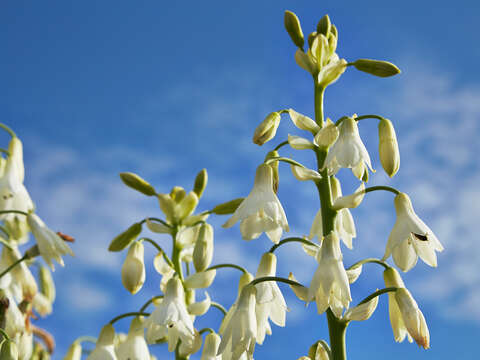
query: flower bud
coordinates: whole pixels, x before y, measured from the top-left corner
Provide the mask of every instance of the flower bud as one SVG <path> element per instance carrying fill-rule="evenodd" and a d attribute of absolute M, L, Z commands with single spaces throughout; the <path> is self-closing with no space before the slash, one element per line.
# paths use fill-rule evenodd
<path fill-rule="evenodd" d="M 309 301 L 308 296 L 308 288 L 303 286 L 289 284 L 290 287 L 295 294 L 300 300 L 308 302 Z M 297 280 L 291 272 L 290 271 L 288 278 L 290 280 L 298 282 Z"/>
<path fill-rule="evenodd" d="M 52 275 L 48 267 L 42 266 L 40 266 L 39 276 L 41 293 L 45 295 L 46 298 L 52 303 L 55 299 L 56 295 L 56 291 L 54 282 L 52 276 Z"/>
<path fill-rule="evenodd" d="M 310 53 L 309 51 L 309 54 L 305 54 L 301 49 L 298 49 L 295 54 L 295 60 L 297 64 L 298 65 L 302 68 L 307 71 L 314 76 L 318 73 L 318 69 L 316 63 L 313 62 L 311 58 Z M 310 36 L 309 39 L 310 41 Z"/>
<path fill-rule="evenodd" d="M 123 250 L 129 245 L 138 237 L 142 230 L 142 224 L 139 222 L 132 225 L 126 230 L 113 239 L 109 246 L 108 250 L 113 252 L 117 252 Z"/>
<path fill-rule="evenodd" d="M 79 342 L 75 341 L 74 341 L 69 348 L 63 360 L 81 360 L 82 350 L 81 344 Z"/>
<path fill-rule="evenodd" d="M 361 274 L 363 266 L 361 265 L 354 268 L 347 270 L 346 271 L 349 283 L 351 284 L 355 282 Z"/>
<path fill-rule="evenodd" d="M 239 280 L 238 291 L 239 295 L 241 293 L 242 289 L 254 279 L 253 275 L 248 272 L 242 274 Z"/>
<path fill-rule="evenodd" d="M 347 65 L 346 59 L 341 59 L 333 63 L 329 64 L 322 69 L 318 75 L 318 81 L 317 79 L 319 85 L 324 88 L 332 84 L 337 81 L 340 76 L 345 72 Z"/>
<path fill-rule="evenodd" d="M 253 142 L 260 146 L 272 139 L 275 135 L 281 119 L 280 113 L 276 112 L 271 112 L 262 122 L 255 130 L 253 137 Z"/>
<path fill-rule="evenodd" d="M 308 357 L 312 360 L 329 360 L 330 358 L 328 351 L 323 342 L 324 341 L 318 341 L 312 345 L 309 349 Z"/>
<path fill-rule="evenodd" d="M 175 208 L 175 215 L 177 219 L 181 221 L 182 220 L 193 213 L 198 205 L 199 199 L 196 193 L 192 191 L 181 200 Z"/>
<path fill-rule="evenodd" d="M 162 223 L 154 221 L 151 221 L 148 217 L 146 220 L 146 225 L 149 230 L 155 233 L 170 233 L 171 229 L 171 228 L 167 226 Z"/>
<path fill-rule="evenodd" d="M 165 215 L 166 219 L 168 223 L 173 223 L 175 218 L 175 203 L 174 201 L 169 194 L 158 194 L 157 197 L 159 201 L 159 204 L 160 208 Z"/>
<path fill-rule="evenodd" d="M 387 287 L 394 287 L 401 288 L 405 287 L 405 285 L 400 275 L 396 269 L 392 267 L 389 267 L 389 268 L 385 270 L 383 274 L 385 285 Z"/>
<path fill-rule="evenodd" d="M 211 305 L 211 299 L 207 292 L 205 292 L 205 296 L 206 296 L 205 300 L 204 300 L 200 302 L 194 302 L 189 304 L 187 308 L 189 313 L 196 316 L 200 316 L 206 313 L 209 309 Z"/>
<path fill-rule="evenodd" d="M 334 200 L 333 209 L 335 210 L 339 210 L 345 208 L 355 208 L 360 205 L 365 195 L 365 183 L 362 182 L 360 186 L 357 188 L 353 194 L 346 196 L 341 196 Z"/>
<path fill-rule="evenodd" d="M 318 180 L 322 178 L 320 174 L 317 171 L 299 166 L 291 164 L 291 170 L 296 179 L 300 181 L 315 180 L 313 181 Z"/>
<path fill-rule="evenodd" d="M 131 245 L 129 249 L 121 270 L 122 278 L 122 282 L 124 286 L 130 293 L 134 294 L 138 292 L 144 284 L 146 275 L 145 273 L 144 256 L 144 248 L 143 243 L 136 241 Z"/>
<path fill-rule="evenodd" d="M 178 204 L 186 195 L 186 192 L 184 188 L 180 186 L 174 186 L 171 190 L 169 196 L 170 194 L 170 197 L 174 202 Z"/>
<path fill-rule="evenodd" d="M 43 317 L 44 317 L 52 313 L 52 302 L 43 294 L 39 292 L 37 292 L 37 293 L 34 297 L 32 303 L 33 307 L 38 314 Z"/>
<path fill-rule="evenodd" d="M 182 358 L 188 358 L 189 356 L 190 355 L 195 353 L 199 351 L 201 347 L 202 343 L 202 338 L 198 331 L 195 330 L 193 338 L 189 338 L 183 341 L 182 340 L 178 349 L 179 356 Z"/>
<path fill-rule="evenodd" d="M 390 62 L 377 60 L 367 59 L 357 59 L 353 64 L 357 70 L 358 70 L 380 77 L 389 77 L 400 73 L 401 72 L 399 68 Z"/>
<path fill-rule="evenodd" d="M 200 198 L 202 195 L 204 190 L 205 190 L 208 180 L 208 174 L 206 169 L 202 169 L 197 175 L 194 182 L 194 186 L 193 190 L 197 195 Z"/>
<path fill-rule="evenodd" d="M 323 34 L 324 36 L 328 36 L 330 33 L 331 23 L 328 15 L 326 13 L 320 20 L 317 25 L 317 33 L 319 34 Z"/>
<path fill-rule="evenodd" d="M 237 198 L 218 205 L 213 208 L 212 213 L 219 215 L 225 215 L 234 213 L 238 207 L 244 200 L 246 198 Z"/>
<path fill-rule="evenodd" d="M 216 270 L 215 269 L 202 272 L 196 273 L 191 275 L 186 278 L 184 283 L 185 287 L 192 289 L 202 288 L 206 288 L 210 286 L 214 279 L 216 275 Z"/>
<path fill-rule="evenodd" d="M 217 353 L 221 340 L 219 335 L 215 333 L 209 333 L 205 338 L 204 346 L 202 351 L 201 360 L 215 360 L 219 357 L 217 357 Z"/>
<path fill-rule="evenodd" d="M 122 172 L 124 173 L 120 173 L 120 177 L 124 184 L 148 196 L 153 196 L 157 193 L 156 192 L 152 185 L 136 174 L 129 172 Z"/>
<path fill-rule="evenodd" d="M 314 149 L 315 145 L 311 142 L 303 137 L 297 136 L 288 135 L 288 142 L 290 146 L 294 149 L 299 150 L 310 149 Z"/>
<path fill-rule="evenodd" d="M 292 121 L 296 127 L 302 130 L 306 130 L 311 132 L 312 134 L 316 134 L 320 129 L 320 128 L 316 122 L 312 119 L 304 115 L 299 113 L 292 109 L 289 109 L 288 112 Z"/>
<path fill-rule="evenodd" d="M 5 360 L 18 360 L 18 351 L 17 346 L 14 342 L 7 339 L 6 339 L 2 342 L 1 346 L 0 355 L 0 359 Z"/>
<path fill-rule="evenodd" d="M 303 48 L 304 42 L 304 37 L 300 23 L 299 19 L 294 13 L 289 11 L 285 11 L 284 19 L 284 23 L 285 27 L 293 42 L 298 48 Z"/>
<path fill-rule="evenodd" d="M 320 148 L 324 149 L 328 148 L 335 143 L 339 135 L 339 131 L 336 125 L 327 117 L 327 124 L 318 131 L 315 136 L 314 141 Z"/>
<path fill-rule="evenodd" d="M 274 161 L 268 164 L 270 166 L 272 170 L 273 181 L 272 188 L 273 186 L 273 190 L 276 194 L 278 192 L 279 182 L 279 170 L 278 172 L 279 167 L 279 163 L 278 161 Z M 266 161 L 273 158 L 279 157 L 279 155 L 278 151 L 274 150 L 269 152 L 268 152 L 265 158 L 265 162 Z"/>
<path fill-rule="evenodd" d="M 378 296 L 374 297 L 374 298 L 367 302 L 348 309 L 345 314 L 343 318 L 348 321 L 363 321 L 369 319 L 376 309 L 378 302 Z"/>
<path fill-rule="evenodd" d="M 390 120 L 386 119 L 381 119 L 378 125 L 379 143 L 379 153 L 382 166 L 387 174 L 392 177 L 396 174 L 399 168 L 400 164 L 400 156 L 397 139 L 394 128 Z"/>
<path fill-rule="evenodd" d="M 105 346 L 112 345 L 114 344 L 115 336 L 115 330 L 112 324 L 108 323 L 110 324 L 107 324 L 102 328 L 97 341 L 97 346 Z"/>
<path fill-rule="evenodd" d="M 193 261 L 196 272 L 201 272 L 210 266 L 213 256 L 213 229 L 211 225 L 203 223 L 200 228 L 193 252 Z"/>

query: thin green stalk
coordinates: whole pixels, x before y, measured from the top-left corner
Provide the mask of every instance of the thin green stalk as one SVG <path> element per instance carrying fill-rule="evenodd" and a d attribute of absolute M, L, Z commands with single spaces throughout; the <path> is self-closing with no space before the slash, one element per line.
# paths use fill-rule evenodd
<path fill-rule="evenodd" d="M 264 164 L 268 164 L 267 165 L 277 161 L 280 161 L 288 163 L 288 164 L 298 166 L 302 168 L 305 168 L 305 166 L 292 159 L 284 157 L 270 157 L 272 158 L 268 158 L 265 162 L 264 160 Z"/>
<path fill-rule="evenodd" d="M 6 125 L 2 123 L 0 123 L 0 128 L 1 128 L 8 132 L 11 136 L 12 137 L 16 137 L 16 135 L 14 131 L 9 127 Z"/>
<path fill-rule="evenodd" d="M 6 149 L 0 148 L 0 152 L 7 155 L 8 157 L 10 154 L 10 152 Z"/>
<path fill-rule="evenodd" d="M 212 266 L 211 266 L 204 271 L 206 271 L 221 268 L 232 268 L 237 269 L 241 271 L 245 274 L 249 272 L 244 268 L 238 265 L 234 264 L 224 263 L 226 264 L 219 264 Z"/>
<path fill-rule="evenodd" d="M 285 141 L 284 141 L 277 145 L 274 149 L 274 151 L 277 151 L 282 147 L 289 144 L 288 140 L 287 140 Z"/>
<path fill-rule="evenodd" d="M 183 285 L 184 278 L 183 275 L 182 265 L 181 267 L 180 250 L 181 250 L 176 241 L 176 237 L 178 230 L 179 229 L 175 228 L 172 234 L 172 255 L 171 259 L 173 264 L 173 266 L 180 279 Z"/>
<path fill-rule="evenodd" d="M 346 359 L 346 347 L 345 343 L 346 331 L 348 323 L 337 318 L 333 313 L 329 307 L 326 312 L 327 316 L 329 332 L 330 341 L 330 345 L 332 360 L 342 360 Z"/>
<path fill-rule="evenodd" d="M 149 316 L 150 314 L 151 313 L 141 312 L 129 312 L 117 316 L 110 321 L 109 323 L 113 325 L 115 322 L 124 318 L 132 316 Z"/>
<path fill-rule="evenodd" d="M 167 223 L 163 220 L 158 218 L 153 217 L 150 217 L 146 218 L 139 222 L 142 224 L 146 222 L 147 220 L 150 221 L 155 221 L 160 223 L 166 226 L 167 227 L 171 228 L 171 225 Z"/>
<path fill-rule="evenodd" d="M 9 244 L 7 240 L 6 240 L 1 237 L 0 238 L 0 243 L 3 244 L 3 245 L 11 250 L 13 250 L 13 247 Z"/>
<path fill-rule="evenodd" d="M 383 190 L 384 191 L 388 191 L 393 193 L 396 195 L 400 194 L 400 191 L 392 187 L 386 186 L 371 186 L 373 187 L 368 187 L 364 189 L 364 193 L 372 192 L 375 191 L 379 191 Z"/>
<path fill-rule="evenodd" d="M 0 334 L 4 336 L 6 339 L 6 340 L 11 341 L 11 340 L 7 333 L 1 328 L 0 329 Z"/>
<path fill-rule="evenodd" d="M 145 241 L 151 244 L 157 249 L 159 253 L 161 253 L 163 257 L 167 263 L 171 268 L 175 269 L 174 265 L 172 261 L 167 255 L 165 251 L 153 240 L 149 238 L 145 237 L 143 237 L 138 240 L 139 241 Z"/>
<path fill-rule="evenodd" d="M 24 256 L 16 261 L 12 264 L 6 269 L 1 273 L 0 274 L 0 278 L 1 278 L 9 272 L 15 267 L 22 262 L 28 259 L 28 256 L 24 255 Z"/>
<path fill-rule="evenodd" d="M 0 214 L 10 214 L 15 213 L 13 214 L 18 214 L 26 216 L 28 216 L 28 213 L 23 211 L 17 210 L 0 210 Z"/>
<path fill-rule="evenodd" d="M 215 333 L 215 331 L 213 329 L 209 328 L 204 328 L 200 330 L 199 329 L 199 334 L 202 334 L 208 331 L 210 333 Z"/>
<path fill-rule="evenodd" d="M 280 282 L 295 286 L 300 286 L 305 287 L 305 286 L 295 281 L 288 279 L 280 277 L 274 276 L 267 276 L 263 277 L 257 278 L 251 281 L 248 285 L 255 285 L 261 283 L 261 282 L 272 281 Z"/>
<path fill-rule="evenodd" d="M 157 295 L 159 296 L 155 296 L 150 299 L 140 308 L 139 312 L 144 312 L 148 306 L 154 302 L 154 300 L 159 299 L 164 297 L 164 295 Z"/>
<path fill-rule="evenodd" d="M 295 237 L 291 237 L 282 240 L 278 243 L 272 246 L 270 250 L 268 251 L 271 253 L 273 253 L 277 248 L 286 243 L 293 242 L 297 242 L 312 246 L 319 247 L 319 245 L 312 242 L 303 238 Z"/>
<path fill-rule="evenodd" d="M 314 94 L 315 108 L 315 120 L 319 127 L 323 127 L 324 119 L 323 101 L 324 99 L 324 90 L 326 90 L 319 85 L 318 85 L 315 80 Z"/>
<path fill-rule="evenodd" d="M 381 289 L 376 291 L 365 298 L 363 300 L 359 302 L 357 306 L 365 303 L 371 300 L 376 297 L 389 292 L 393 292 L 397 291 L 398 288 L 396 287 L 386 287 L 388 288 Z"/>
<path fill-rule="evenodd" d="M 382 266 L 386 269 L 390 268 L 390 266 L 385 262 L 381 260 L 374 258 L 367 258 L 357 262 L 350 266 L 347 270 L 350 270 L 358 267 L 367 263 L 374 263 L 378 264 Z"/>
<path fill-rule="evenodd" d="M 222 312 L 225 317 L 227 313 L 227 310 L 220 304 L 216 302 L 211 301 L 211 306 L 216 308 Z"/>
<path fill-rule="evenodd" d="M 0 225 L 0 231 L 6 235 L 6 239 L 9 239 L 10 238 L 10 234 L 6 228 L 4 226 Z"/>

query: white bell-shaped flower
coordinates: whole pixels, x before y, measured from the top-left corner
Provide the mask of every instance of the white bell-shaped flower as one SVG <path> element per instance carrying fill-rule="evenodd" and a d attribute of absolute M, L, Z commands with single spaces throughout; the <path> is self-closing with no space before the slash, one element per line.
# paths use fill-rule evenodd
<path fill-rule="evenodd" d="M 138 292 L 142 287 L 145 281 L 146 275 L 144 260 L 144 247 L 142 242 L 136 241 L 130 245 L 127 255 L 123 264 L 121 272 L 122 278 L 122 282 L 124 286 L 130 293 L 134 294 Z"/>
<path fill-rule="evenodd" d="M 246 351 L 248 359 L 253 359 L 253 355 L 257 334 L 257 324 L 255 312 L 256 298 L 255 300 L 256 287 L 247 284 L 243 289 L 238 300 L 237 306 L 230 319 L 226 325 L 220 345 L 218 350 L 218 354 L 228 353 L 224 355 L 233 360 L 239 360 Z"/>
<path fill-rule="evenodd" d="M 342 261 L 342 256 L 338 237 L 336 233 L 332 232 L 324 238 L 321 248 L 317 255 L 318 267 L 309 286 L 308 298 L 311 300 L 315 299 L 319 315 L 330 308 L 337 317 L 341 317 L 343 308 L 348 308 L 351 298 L 348 277 Z"/>
<path fill-rule="evenodd" d="M 387 258 L 392 254 L 395 263 L 401 270 L 406 271 L 410 270 L 416 263 L 419 257 L 427 264 L 433 267 L 437 267 L 437 259 L 435 251 L 442 251 L 443 247 L 433 232 L 415 213 L 410 198 L 404 193 L 400 193 L 395 197 L 394 202 L 397 217 L 393 228 L 389 236 L 383 260 Z"/>
<path fill-rule="evenodd" d="M 222 359 L 221 355 L 217 355 L 217 353 L 221 340 L 220 336 L 218 334 L 214 333 L 209 333 L 205 338 L 205 340 L 201 357 L 201 360 L 220 360 Z"/>
<path fill-rule="evenodd" d="M 125 341 L 119 345 L 117 352 L 118 360 L 150 360 L 150 356 L 147 344 L 144 337 L 144 327 L 142 321 L 139 317 L 135 317 L 132 321 L 130 327 L 129 332 Z"/>
<path fill-rule="evenodd" d="M 270 325 L 268 321 L 269 319 L 278 326 L 285 327 L 286 312 L 288 309 L 284 298 L 276 282 L 272 281 L 266 281 L 255 285 L 257 291 L 256 298 L 257 304 L 255 309 L 256 313 L 257 327 L 257 343 L 262 344 L 267 333 L 271 333 Z M 275 276 L 276 272 L 276 265 L 277 261 L 276 257 L 273 253 L 267 252 L 262 257 L 256 274 L 256 278 L 271 276 Z"/>
<path fill-rule="evenodd" d="M 117 357 L 115 353 L 114 343 L 115 337 L 115 330 L 111 324 L 106 324 L 102 329 L 99 336 L 94 349 L 89 355 L 86 360 L 117 360 Z"/>
<path fill-rule="evenodd" d="M 54 270 L 52 259 L 56 260 L 61 266 L 65 265 L 61 256 L 67 254 L 74 256 L 73 252 L 63 239 L 57 234 L 48 228 L 42 220 L 34 213 L 30 213 L 27 217 L 27 222 L 37 242 L 40 254 L 47 264 Z"/>
<path fill-rule="evenodd" d="M 168 342 L 168 349 L 170 352 L 175 350 L 178 340 L 187 342 L 192 341 L 195 333 L 192 320 L 187 311 L 184 290 L 181 281 L 176 277 L 170 279 L 166 286 L 164 299 L 156 308 L 152 314 L 147 318 L 144 325 L 147 330 L 147 336 L 149 341 L 153 339 L 158 340 L 166 337 Z"/>
<path fill-rule="evenodd" d="M 232 216 L 223 226 L 226 228 L 232 227 L 238 221 L 240 221 L 240 230 L 244 239 L 249 240 L 258 238 L 264 231 L 274 243 L 278 243 L 282 235 L 283 231 L 289 231 L 289 228 L 285 213 L 279 200 L 273 190 L 273 176 L 271 166 L 262 163 L 257 169 L 255 178 L 254 187 L 248 196 L 239 206 Z"/>
<path fill-rule="evenodd" d="M 340 168 L 351 168 L 355 176 L 362 180 L 365 167 L 365 165 L 373 171 L 369 154 L 360 137 L 356 121 L 352 118 L 346 118 L 340 125 L 339 135 L 337 140 L 329 150 L 326 158 L 324 167 L 327 167 L 329 174 L 336 174 Z"/>

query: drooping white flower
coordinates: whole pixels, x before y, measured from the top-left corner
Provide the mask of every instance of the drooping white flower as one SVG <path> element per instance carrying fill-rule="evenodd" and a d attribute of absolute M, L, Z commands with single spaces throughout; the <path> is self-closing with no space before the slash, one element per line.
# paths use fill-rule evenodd
<path fill-rule="evenodd" d="M 201 360 L 220 360 L 222 359 L 221 355 L 217 355 L 217 353 L 221 340 L 220 336 L 218 334 L 214 333 L 209 333 L 205 338 L 204 346 L 202 351 Z"/>
<path fill-rule="evenodd" d="M 427 264 L 433 267 L 437 267 L 437 259 L 435 251 L 442 251 L 443 247 L 433 232 L 415 213 L 410 198 L 404 193 L 400 193 L 394 198 L 394 203 L 397 217 L 393 228 L 389 236 L 384 256 L 384 260 L 392 254 L 395 263 L 401 270 L 406 271 L 410 270 L 416 263 L 419 257 Z"/>
<path fill-rule="evenodd" d="M 20 333 L 17 333 L 13 340 L 17 345 L 18 353 L 18 360 L 30 360 L 32 355 L 33 349 L 33 333 L 30 331 L 24 331 Z"/>
<path fill-rule="evenodd" d="M 247 285 L 243 289 L 238 300 L 237 306 L 230 319 L 226 325 L 220 345 L 218 350 L 218 354 L 229 353 L 224 355 L 234 360 L 238 360 L 246 351 L 248 359 L 253 359 L 253 355 L 257 334 L 257 324 L 255 312 L 255 307 L 256 301 L 255 296 L 256 290 L 255 286 Z"/>
<path fill-rule="evenodd" d="M 27 222 L 37 242 L 40 254 L 47 264 L 54 270 L 52 259 L 56 260 L 61 266 L 65 265 L 61 256 L 67 254 L 74 256 L 73 252 L 70 248 L 60 236 L 48 228 L 42 220 L 34 213 L 29 213 L 27 217 Z"/>
<path fill-rule="evenodd" d="M 365 165 L 373 172 L 370 157 L 360 137 L 356 121 L 352 118 L 347 118 L 340 124 L 339 135 L 337 140 L 329 150 L 326 158 L 324 167 L 327 167 L 329 174 L 336 174 L 340 168 L 351 168 L 354 174 L 357 178 L 362 179 L 363 175 L 366 170 Z"/>
<path fill-rule="evenodd" d="M 22 301 L 23 299 L 32 300 L 38 291 L 38 287 L 34 277 L 26 263 L 22 261 L 9 272 L 11 278 L 10 289 L 17 299 L 17 301 Z M 17 247 L 12 246 L 10 249 L 6 247 L 3 248 L 1 256 L 1 265 L 6 268 L 21 259 L 22 256 Z"/>
<path fill-rule="evenodd" d="M 354 221 L 349 209 L 345 207 L 338 210 L 335 220 L 335 230 L 338 236 L 349 249 L 352 249 L 352 239 L 356 237 L 356 230 Z M 323 236 L 323 230 L 322 213 L 320 208 L 315 217 L 310 232 L 309 239 L 313 239 L 316 235 L 320 243 Z M 334 203 L 340 199 L 344 199 L 339 180 L 332 176 L 331 179 L 332 199 Z M 354 194 L 358 195 L 357 191 L 362 190 L 362 185 Z"/>
<path fill-rule="evenodd" d="M 150 360 L 150 356 L 147 344 L 144 337 L 144 327 L 142 322 L 139 317 L 135 317 L 132 321 L 130 327 L 129 332 L 126 339 L 123 343 L 119 345 L 117 352 L 118 360 Z"/>
<path fill-rule="evenodd" d="M 121 272 L 122 276 L 122 282 L 124 286 L 130 293 L 134 294 L 138 292 L 142 287 L 145 281 L 146 274 L 144 260 L 144 248 L 143 243 L 138 241 L 134 241 L 130 246 L 127 255 L 123 264 Z"/>
<path fill-rule="evenodd" d="M 115 330 L 111 324 L 106 324 L 102 329 L 100 333 L 94 349 L 89 355 L 86 360 L 117 360 L 115 352 L 114 344 L 115 336 Z"/>
<path fill-rule="evenodd" d="M 320 250 L 317 255 L 318 267 L 309 286 L 308 298 L 311 300 L 315 299 L 319 315 L 330 308 L 337 317 L 341 317 L 343 308 L 348 308 L 351 298 L 348 277 L 342 261 L 342 256 L 338 237 L 336 233 L 332 232 L 324 238 Z"/>
<path fill-rule="evenodd" d="M 395 341 L 402 342 L 407 336 L 410 343 L 415 339 L 418 345 L 425 348 L 429 348 L 429 331 L 425 319 L 416 302 L 406 288 L 404 283 L 398 271 L 393 268 L 388 268 L 383 274 L 386 287 L 397 287 L 398 291 L 388 293 L 389 299 L 389 312 L 392 330 L 393 330 Z"/>
<path fill-rule="evenodd" d="M 82 348 L 81 344 L 77 341 L 74 341 L 70 346 L 68 350 L 66 356 L 65 354 L 64 360 L 81 360 L 82 354 Z"/>
<path fill-rule="evenodd" d="M 179 339 L 183 342 L 188 342 L 193 341 L 194 334 L 194 329 L 192 320 L 189 315 L 186 307 L 184 290 L 181 281 L 177 278 L 171 278 L 168 282 L 166 286 L 164 299 L 156 308 L 152 314 L 147 318 L 144 325 L 147 330 L 147 337 L 149 341 L 153 339 L 158 340 L 166 337 L 168 342 L 168 349 L 170 352 L 175 350 Z"/>
<path fill-rule="evenodd" d="M 254 187 L 248 196 L 239 206 L 232 216 L 223 226 L 226 228 L 232 227 L 238 221 L 240 221 L 240 230 L 244 239 L 249 240 L 258 238 L 264 231 L 274 243 L 278 243 L 282 235 L 283 231 L 289 231 L 288 224 L 285 213 L 281 204 L 273 190 L 273 176 L 271 166 L 262 163 L 257 169 L 255 178 Z"/>
<path fill-rule="evenodd" d="M 262 344 L 267 333 L 271 335 L 271 329 L 268 321 L 269 319 L 278 326 L 285 327 L 286 312 L 288 309 L 286 303 L 277 283 L 273 281 L 266 281 L 255 285 L 257 290 L 256 297 L 257 304 L 255 308 L 257 324 L 257 343 Z M 256 274 L 256 278 L 271 276 L 275 276 L 276 272 L 276 257 L 273 253 L 267 252 L 262 257 Z"/>

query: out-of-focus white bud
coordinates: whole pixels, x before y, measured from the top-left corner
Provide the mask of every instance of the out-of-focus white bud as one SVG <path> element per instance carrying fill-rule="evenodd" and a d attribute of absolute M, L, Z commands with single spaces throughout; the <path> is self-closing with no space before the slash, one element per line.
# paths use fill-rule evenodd
<path fill-rule="evenodd" d="M 17 346 L 14 342 L 7 339 L 6 339 L 2 342 L 1 346 L 0 355 L 0 359 L 5 360 L 18 360 L 18 351 Z"/>
<path fill-rule="evenodd" d="M 202 351 L 201 360 L 217 360 L 221 358 L 220 356 L 217 356 L 217 352 L 221 341 L 221 339 L 219 335 L 215 333 L 209 333 L 205 338 L 204 346 Z"/>
<path fill-rule="evenodd" d="M 81 344 L 79 342 L 75 341 L 74 341 L 69 348 L 63 360 L 81 360 L 82 350 Z"/>
<path fill-rule="evenodd" d="M 41 291 L 49 301 L 51 304 L 55 300 L 56 294 L 55 284 L 54 283 L 51 272 L 48 267 L 42 266 L 41 265 L 39 273 L 40 285 L 40 289 Z"/>
<path fill-rule="evenodd" d="M 211 225 L 204 223 L 200 227 L 197 239 L 194 246 L 193 255 L 193 260 L 194 266 L 196 271 L 199 272 L 203 271 L 210 266 L 213 256 L 213 229 Z"/>
<path fill-rule="evenodd" d="M 277 112 L 272 112 L 265 118 L 255 130 L 253 137 L 253 142 L 258 145 L 262 145 L 272 139 L 276 134 L 277 129 L 279 125 L 281 118 L 280 114 Z"/>
<path fill-rule="evenodd" d="M 52 302 L 43 294 L 39 292 L 37 292 L 33 299 L 32 305 L 35 310 L 40 316 L 44 317 L 52 313 Z"/>
<path fill-rule="evenodd" d="M 185 287 L 192 289 L 202 288 L 206 288 L 210 286 L 214 279 L 216 275 L 216 270 L 215 269 L 202 272 L 196 273 L 191 275 L 186 278 L 184 283 Z"/>
<path fill-rule="evenodd" d="M 122 282 L 124 286 L 130 293 L 134 294 L 138 292 L 142 287 L 145 281 L 146 273 L 145 274 L 144 255 L 144 247 L 142 242 L 136 241 L 130 246 L 124 262 L 122 266 L 121 275 L 122 273 Z"/>
<path fill-rule="evenodd" d="M 399 169 L 400 163 L 400 156 L 398 144 L 396 134 L 393 126 L 390 120 L 386 119 L 381 119 L 378 125 L 379 143 L 379 153 L 382 166 L 387 174 L 392 177 L 396 174 Z"/>

